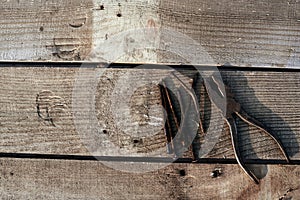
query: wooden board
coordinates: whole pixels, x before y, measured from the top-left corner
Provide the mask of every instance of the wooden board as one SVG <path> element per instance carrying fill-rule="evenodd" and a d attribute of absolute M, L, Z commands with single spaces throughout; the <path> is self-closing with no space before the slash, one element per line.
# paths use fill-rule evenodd
<path fill-rule="evenodd" d="M 10 1 L 2 2 L 1 7 L 1 40 L 0 44 L 1 50 L 1 60 L 64 60 L 66 59 L 79 60 L 83 57 L 90 51 L 92 44 L 92 12 L 90 9 L 93 5 L 92 1 L 74 1 L 70 2 L 48 1 L 33 1 L 29 2 L 25 1 L 15 1 Z M 74 26 L 78 25 L 83 23 L 82 27 L 76 28 Z"/>
<path fill-rule="evenodd" d="M 50 61 L 87 60 L 95 50 L 103 47 L 103 43 L 107 42 L 115 45 L 124 44 L 125 51 L 126 56 L 111 60 L 116 62 L 157 63 L 189 63 L 186 59 L 165 50 L 167 45 L 175 41 L 180 46 L 190 47 L 184 38 L 171 40 L 171 36 L 162 30 L 169 29 L 191 38 L 203 48 L 203 52 L 210 54 L 211 60 L 199 60 L 197 64 L 227 64 L 249 66 L 299 67 L 300 63 L 299 56 L 300 48 L 300 21 L 299 2 L 295 0 L 289 1 L 275 1 L 265 0 L 258 2 L 240 0 L 233 2 L 227 0 L 217 1 L 197 1 L 191 0 L 186 2 L 176 1 L 142 0 L 144 1 L 128 0 L 113 1 L 109 0 L 100 1 L 96 0 L 85 1 L 77 0 L 71 2 L 51 1 L 32 1 L 15 0 L 2 2 L 0 7 L 1 13 L 0 38 L 0 60 L 45 60 Z M 149 28 L 156 28 L 157 45 L 150 51 L 144 48 L 149 48 L 149 43 L 139 39 L 139 32 L 128 37 L 124 37 L 119 41 L 121 35 L 127 33 L 130 29 Z M 116 49 L 104 51 L 97 60 L 102 61 L 105 57 L 115 53 Z M 129 41 L 138 43 L 142 49 L 130 49 Z"/>
<path fill-rule="evenodd" d="M 299 51 L 300 43 L 299 36 L 300 24 L 299 20 L 300 16 L 299 1 L 286 1 L 274 0 L 276 1 L 265 0 L 257 2 L 251 1 L 232 1 L 228 0 L 216 1 L 201 1 L 191 0 L 184 2 L 177 0 L 161 1 L 160 10 L 160 19 L 163 27 L 170 27 L 189 36 L 202 45 L 217 64 L 229 63 L 234 65 L 259 66 L 271 66 L 273 65 L 281 67 L 286 66 L 288 67 L 299 66 Z M 177 60 L 173 57 L 166 57 L 162 56 L 158 61 L 162 62 Z M 277 9 L 280 8 L 280 13 Z"/>
<path fill-rule="evenodd" d="M 154 153 L 160 150 L 166 152 L 166 141 L 163 131 L 163 112 L 160 103 L 160 96 L 158 88 L 155 83 L 167 74 L 168 70 L 145 70 L 84 68 L 88 74 L 82 78 L 78 75 L 81 69 L 76 67 L 64 66 L 53 68 L 38 66 L 32 67 L 0 67 L 1 74 L 0 91 L 1 114 L 0 141 L 1 152 L 16 153 L 69 154 L 89 155 L 95 150 L 87 144 L 96 144 L 101 145 L 104 137 L 123 150 L 141 155 Z M 225 70 L 221 72 L 226 84 L 230 85 L 238 101 L 248 113 L 264 124 L 281 139 L 291 159 L 299 159 L 300 130 L 298 125 L 300 109 L 299 105 L 299 72 L 275 72 L 231 70 Z M 240 137 L 240 146 L 244 156 L 249 159 L 264 158 L 283 159 L 282 155 L 273 140 L 255 128 L 239 121 L 238 129 Z M 216 110 L 213 105 L 205 114 L 206 121 L 210 128 L 203 139 L 212 147 L 204 156 L 220 158 L 227 157 L 234 157 L 228 130 L 219 115 L 215 114 Z M 85 97 L 91 95 L 95 95 L 95 113 L 85 110 L 85 106 L 93 104 L 91 100 Z M 80 124 L 88 125 L 90 133 L 81 128 Z M 99 72 L 104 72 L 99 80 L 93 76 Z M 75 98 L 79 98 L 79 107 L 74 106 Z M 83 111 L 83 115 L 76 118 L 74 113 Z M 94 114 L 96 119 L 96 126 L 91 118 Z M 80 91 L 75 90 L 75 85 L 79 85 Z M 128 92 L 128 88 L 133 88 L 133 93 Z M 51 121 L 46 119 L 51 117 Z"/>
<path fill-rule="evenodd" d="M 25 1 L 14 0 L 12 1 L 2 2 L 0 9 L 1 11 L 1 23 L 0 60 L 31 60 L 38 61 L 42 60 L 55 61 L 84 60 L 91 53 L 93 49 L 98 47 L 103 41 L 107 40 L 112 36 L 121 32 L 127 31 L 133 27 L 146 27 L 148 19 L 152 22 L 156 21 L 156 8 L 158 3 L 154 1 L 130 1 L 124 0 L 118 1 L 104 0 L 106 1 L 91 0 L 87 1 L 83 0 L 67 1 L 63 2 L 55 0 L 50 2 L 38 1 L 33 1 L 29 2 Z"/>
<path fill-rule="evenodd" d="M 141 174 L 121 172 L 108 168 L 99 162 L 91 161 L 68 161 L 56 160 L 0 159 L 0 176 L 1 180 L 0 185 L 0 195 L 2 199 L 142 199 L 247 199 L 278 199 L 281 197 L 297 199 L 300 195 L 299 184 L 299 178 L 300 168 L 295 166 L 269 166 L 267 175 L 263 180 L 260 185 L 255 185 L 247 179 L 237 165 L 198 165 L 174 164 L 163 169 L 156 171 Z M 210 174 L 216 168 L 220 168 L 222 172 L 221 176 L 211 179 Z"/>
<path fill-rule="evenodd" d="M 300 64 L 300 12 L 298 0 L 265 0 L 257 2 L 240 0 L 234 2 L 226 0 L 213 1 L 127 0 L 105 0 L 39 1 L 12 0 L 0 2 L 0 61 L 26 61 L 44 62 L 87 61 L 94 57 L 98 61 L 107 61 L 103 58 L 109 57 L 115 62 L 152 63 L 194 63 L 203 64 L 277 67 L 298 68 Z M 113 89 L 117 86 L 137 86 L 133 82 L 148 83 L 164 75 L 165 71 L 121 70 L 106 70 L 95 89 L 95 110 L 98 127 L 94 130 L 95 136 L 80 134 L 74 117 L 73 96 L 79 69 L 71 65 L 27 64 L 14 64 L 0 65 L 0 152 L 8 153 L 49 154 L 90 156 L 95 154 L 87 144 L 94 142 L 98 135 L 103 135 L 122 150 L 140 155 L 150 154 L 159 149 L 166 151 L 164 135 L 160 119 L 164 116 L 162 110 L 152 108 L 161 105 L 158 89 L 153 84 L 143 85 L 128 98 L 125 87 L 119 91 Z M 111 169 L 97 161 L 0 158 L 0 199 L 219 199 L 296 199 L 300 197 L 299 166 L 261 165 L 251 165 L 252 169 L 263 178 L 259 186 L 252 183 L 244 174 L 238 165 L 223 165 L 175 164 L 152 172 L 136 174 Z M 269 129 L 280 137 L 292 160 L 299 160 L 300 129 L 298 124 L 299 118 L 299 72 L 254 71 L 234 69 L 222 71 L 223 78 L 231 87 L 237 99 L 247 112 L 264 123 Z M 245 159 L 283 159 L 274 142 L 254 128 L 250 128 L 239 121 L 240 148 Z M 234 158 L 227 127 L 209 130 L 212 136 L 210 141 L 200 138 L 213 148 L 204 157 L 225 159 Z M 213 127 L 221 121 L 210 108 L 210 104 L 206 102 L 206 110 L 211 112 L 202 118 Z M 126 130 L 116 125 L 116 112 L 125 116 Z M 152 136 L 142 138 L 137 134 L 131 135 L 125 133 L 135 130 L 137 124 L 145 129 L 139 132 Z M 216 169 L 221 169 L 222 173 L 218 178 L 211 178 L 210 174 Z M 84 118 L 79 118 L 79 123 L 94 126 Z M 82 100 L 89 92 L 88 87 L 83 87 Z M 146 32 L 130 31 L 140 28 L 148 28 Z M 85 78 L 87 84 L 97 80 Z M 201 57 L 195 57 L 196 53 L 200 49 Z M 147 129 L 149 122 L 154 128 Z M 130 106 L 124 107 L 124 100 Z"/>

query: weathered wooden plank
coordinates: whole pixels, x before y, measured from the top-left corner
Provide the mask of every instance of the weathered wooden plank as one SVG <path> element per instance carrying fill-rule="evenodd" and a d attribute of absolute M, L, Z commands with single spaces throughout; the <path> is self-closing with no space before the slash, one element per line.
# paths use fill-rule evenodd
<path fill-rule="evenodd" d="M 170 0 L 161 1 L 160 8 L 160 18 L 162 26 L 170 27 L 189 36 L 199 43 L 206 50 L 216 63 L 222 64 L 229 63 L 237 65 L 259 66 L 264 65 L 287 66 L 291 67 L 299 65 L 300 31 L 299 20 L 300 16 L 299 5 L 298 1 L 263 0 L 258 2 L 248 1 L 232 1 L 228 0 L 216 1 L 201 1 L 191 0 L 183 2 L 179 0 L 176 1 Z M 161 55 L 158 62 L 177 62 L 179 58 Z M 278 8 L 281 8 L 279 13 Z"/>
<path fill-rule="evenodd" d="M 52 1 L 13 1 L 3 1 L 0 7 L 1 12 L 0 35 L 0 60 L 43 60 L 54 61 L 77 60 L 86 60 L 89 55 L 93 54 L 95 49 L 103 48 L 102 42 L 106 42 L 104 54 L 98 55 L 98 62 L 116 52 L 115 48 L 110 49 L 106 46 L 110 41 L 113 47 L 124 43 L 121 47 L 126 49 L 125 54 L 116 56 L 113 60 L 117 62 L 158 63 L 189 63 L 187 59 L 166 51 L 165 46 L 175 41 L 180 46 L 191 47 L 184 39 L 173 38 L 162 30 L 170 28 L 194 39 L 212 58 L 209 64 L 229 64 L 252 66 L 260 66 L 299 67 L 300 37 L 299 25 L 300 21 L 299 2 L 295 0 L 291 1 L 276 1 L 266 0 L 258 2 L 246 1 L 241 0 L 233 2 L 227 0 L 217 1 L 193 1 L 146 0 L 142 1 L 130 0 L 113 1 L 109 0 L 100 1 L 96 0 L 84 1 L 78 0 L 70 2 Z M 149 43 L 139 39 L 140 31 L 130 36 L 123 35 L 121 41 L 115 38 L 132 29 L 144 28 L 148 27 L 160 28 L 155 31 L 158 38 L 158 45 L 149 47 Z M 131 49 L 131 41 L 139 44 L 140 49 Z M 206 64 L 207 60 L 198 59 L 198 64 Z M 281 8 L 280 13 L 277 8 Z"/>
<path fill-rule="evenodd" d="M 1 60 L 70 60 L 81 60 L 90 52 L 92 44 L 92 12 L 90 8 L 93 6 L 93 2 L 79 0 L 66 2 L 52 1 L 15 1 L 5 1 L 1 3 L 1 29 L 0 54 Z"/>
<path fill-rule="evenodd" d="M 96 139 L 100 143 L 98 138 L 106 138 L 123 151 L 140 155 L 146 154 L 166 152 L 165 144 L 166 140 L 163 131 L 163 113 L 161 107 L 155 107 L 160 105 L 160 94 L 155 82 L 164 76 L 169 71 L 163 70 L 96 69 L 86 68 L 91 74 L 80 80 L 90 84 L 91 88 L 80 82 L 82 103 L 78 108 L 79 110 L 88 104 L 85 98 L 93 87 L 95 88 L 95 113 L 90 115 L 88 111 L 82 116 L 74 120 L 74 115 L 77 111 L 72 105 L 74 94 L 74 87 L 79 68 L 65 67 L 50 68 L 46 67 L 16 67 L 0 67 L 1 74 L 0 89 L 0 116 L 1 120 L 0 133 L 0 151 L 12 153 L 72 154 L 91 155 L 92 147 L 86 148 L 85 143 L 93 144 Z M 299 159 L 300 130 L 298 125 L 300 109 L 299 105 L 299 72 L 227 71 L 221 72 L 225 82 L 231 86 L 236 98 L 248 113 L 259 120 L 280 138 L 292 159 Z M 268 137 L 255 128 L 249 127 L 240 121 L 238 127 L 242 152 L 246 158 L 270 158 L 279 159 L 283 158 L 276 144 Z M 210 128 L 208 133 L 201 139 L 214 148 L 207 152 L 209 157 L 233 157 L 231 143 L 227 128 L 223 123 L 219 115 L 214 114 L 216 110 L 213 106 L 210 115 L 206 109 L 205 119 Z M 91 134 L 83 134 L 81 128 L 78 129 L 78 123 L 87 125 L 92 128 Z M 95 80 L 93 76 L 99 70 L 104 72 L 101 78 Z M 96 113 L 97 125 L 95 126 L 89 118 Z M 93 86 L 94 81 L 99 81 L 98 85 Z M 37 104 L 39 107 L 40 117 L 37 112 Z M 132 92 L 128 92 L 130 88 L 135 88 Z M 45 118 L 51 117 L 51 121 Z"/>
<path fill-rule="evenodd" d="M 108 0 L 102 1 L 94 0 L 84 1 L 80 0 L 60 2 L 62 1 L 33 1 L 29 2 L 25 1 L 14 0 L 12 1 L 6 1 L 2 2 L 0 7 L 1 13 L 0 33 L 2 37 L 0 41 L 0 60 L 44 60 L 55 61 L 78 60 L 85 60 L 94 48 L 99 48 L 99 44 L 114 35 L 133 28 L 143 27 L 147 26 L 148 21 L 155 23 L 157 14 L 156 10 L 157 6 L 156 1 L 126 1 L 128 0 L 114 1 Z"/>
<path fill-rule="evenodd" d="M 247 199 L 278 199 L 281 197 L 297 199 L 300 195 L 299 186 L 299 178 L 300 168 L 297 166 L 270 166 L 265 169 L 269 172 L 259 185 L 254 185 L 242 172 L 237 165 L 198 165 L 174 164 L 159 170 L 146 173 L 127 173 L 114 170 L 107 167 L 99 162 L 91 161 L 38 160 L 30 159 L 0 159 L 1 168 L 0 171 L 0 195 L 2 199 L 142 199 Z M 216 178 L 211 178 L 210 173 L 217 168 L 221 170 L 222 174 Z"/>

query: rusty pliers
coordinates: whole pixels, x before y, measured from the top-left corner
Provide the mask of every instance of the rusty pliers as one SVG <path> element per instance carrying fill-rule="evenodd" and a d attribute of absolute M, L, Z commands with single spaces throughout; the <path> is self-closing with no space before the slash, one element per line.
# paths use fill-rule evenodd
<path fill-rule="evenodd" d="M 268 131 L 264 126 L 264 125 L 246 113 L 241 106 L 235 99 L 233 94 L 228 86 L 224 85 L 221 76 L 216 74 L 212 74 L 202 80 L 204 80 L 204 85 L 208 94 L 210 101 L 220 110 L 223 117 L 225 121 L 229 127 L 231 139 L 235 156 L 239 165 L 242 169 L 249 177 L 252 180 L 257 184 L 259 183 L 259 178 L 247 167 L 241 154 L 239 148 L 238 139 L 238 135 L 236 121 L 237 117 L 248 124 L 257 128 L 271 137 L 277 144 L 282 152 L 288 163 L 290 162 L 289 157 L 283 146 L 283 145 L 277 136 Z M 199 112 L 198 107 L 198 103 L 197 98 L 192 90 L 198 90 L 194 87 L 198 84 L 193 84 L 192 89 L 185 85 L 176 74 L 172 73 L 174 77 L 178 79 L 182 86 L 181 89 L 185 90 L 184 94 L 190 96 L 191 101 L 192 110 Z M 167 90 L 164 85 L 161 89 L 163 101 L 165 106 L 171 108 L 166 112 L 172 112 L 173 116 L 177 115 L 172 108 L 172 102 Z M 166 124 L 170 131 L 168 135 L 168 142 L 172 142 L 171 141 L 174 135 L 170 134 L 171 132 L 170 124 Z M 201 120 L 199 120 L 199 124 L 200 132 L 204 133 Z M 193 78 L 193 83 L 198 82 L 197 81 L 199 74 L 195 74 L 197 75 Z M 190 119 L 184 119 L 183 122 L 184 123 L 189 120 Z M 176 122 L 178 128 L 180 122 Z M 168 106 L 165 105 L 169 102 Z"/>
<path fill-rule="evenodd" d="M 236 122 L 237 117 L 246 123 L 257 128 L 268 135 L 276 142 L 283 154 L 288 163 L 290 162 L 289 156 L 285 150 L 283 145 L 278 137 L 274 134 L 268 131 L 267 130 L 262 123 L 261 123 L 254 118 L 250 116 L 245 112 L 241 106 L 235 99 L 233 94 L 228 86 L 224 85 L 221 76 L 215 75 L 214 74 L 209 77 L 205 79 L 205 87 L 211 102 L 216 105 L 216 106 L 221 112 L 224 119 L 229 127 L 234 153 L 238 163 L 243 170 L 255 183 L 259 184 L 259 179 L 247 166 L 244 162 L 244 160 L 239 150 L 238 137 L 237 127 Z"/>

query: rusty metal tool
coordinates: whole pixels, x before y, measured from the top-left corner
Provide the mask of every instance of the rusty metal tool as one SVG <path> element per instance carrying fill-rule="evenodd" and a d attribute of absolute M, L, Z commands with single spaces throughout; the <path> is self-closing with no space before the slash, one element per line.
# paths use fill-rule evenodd
<path fill-rule="evenodd" d="M 247 166 L 244 162 L 243 158 L 239 150 L 237 125 L 236 124 L 236 119 L 237 117 L 249 125 L 257 128 L 269 136 L 275 141 L 282 152 L 284 156 L 288 163 L 290 162 L 289 156 L 285 150 L 283 145 L 278 137 L 274 134 L 270 132 L 265 128 L 263 124 L 254 118 L 247 114 L 247 113 L 235 99 L 234 95 L 228 86 L 222 84 L 223 82 L 220 77 L 216 76 L 213 74 L 210 78 L 206 79 L 205 87 L 206 87 L 210 99 L 216 106 L 220 110 L 225 121 L 229 127 L 230 131 L 231 139 L 235 156 L 238 163 L 245 173 L 257 184 L 259 184 L 259 179 Z"/>

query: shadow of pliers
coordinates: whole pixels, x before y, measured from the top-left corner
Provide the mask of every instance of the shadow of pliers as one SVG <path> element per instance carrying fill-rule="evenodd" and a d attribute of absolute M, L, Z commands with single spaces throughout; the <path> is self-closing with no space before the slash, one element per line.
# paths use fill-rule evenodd
<path fill-rule="evenodd" d="M 274 134 L 268 131 L 261 122 L 260 122 L 246 113 L 241 106 L 235 99 L 233 94 L 228 86 L 224 85 L 222 80 L 221 75 L 212 74 L 204 79 L 207 92 L 210 99 L 212 103 L 216 105 L 216 106 L 221 112 L 224 119 L 229 127 L 234 153 L 238 163 L 244 172 L 257 184 L 259 184 L 259 179 L 247 166 L 244 162 L 243 158 L 239 150 L 238 137 L 237 127 L 236 122 L 236 118 L 240 118 L 243 121 L 249 125 L 257 128 L 261 131 L 269 136 L 275 141 L 282 152 L 284 156 L 288 163 L 290 162 L 287 152 L 285 150 L 283 145 L 278 137 Z"/>

